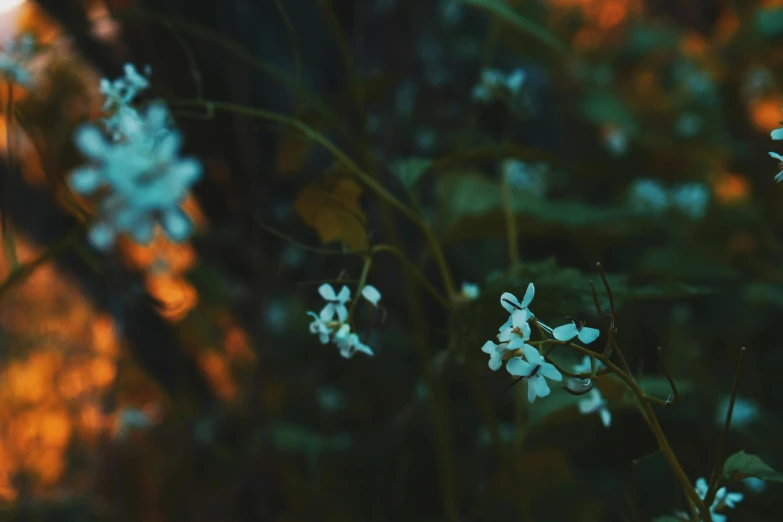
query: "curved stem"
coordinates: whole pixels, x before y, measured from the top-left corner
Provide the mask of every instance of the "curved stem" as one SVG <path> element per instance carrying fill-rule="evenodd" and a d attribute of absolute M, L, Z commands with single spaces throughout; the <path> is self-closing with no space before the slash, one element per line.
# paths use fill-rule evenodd
<path fill-rule="evenodd" d="M 176 105 L 194 107 L 204 107 L 210 110 L 219 110 L 276 122 L 298 130 L 325 149 L 352 174 L 363 183 L 380 198 L 395 208 L 418 226 L 429 244 L 437 263 L 447 295 L 450 299 L 456 295 L 455 286 L 440 243 L 428 225 L 416 212 L 401 201 L 362 169 L 341 150 L 322 134 L 311 127 L 296 119 L 277 113 L 230 103 L 199 100 L 173 100 L 172 104 Z"/>

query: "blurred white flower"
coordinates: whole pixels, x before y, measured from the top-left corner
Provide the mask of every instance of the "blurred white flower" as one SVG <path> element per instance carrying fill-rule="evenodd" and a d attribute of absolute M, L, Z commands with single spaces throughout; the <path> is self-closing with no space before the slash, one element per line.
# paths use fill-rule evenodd
<path fill-rule="evenodd" d="M 33 79 L 28 67 L 29 62 L 34 56 L 36 48 L 36 44 L 35 39 L 32 34 L 26 33 L 5 43 L 0 51 L 0 72 L 8 82 L 27 87 L 31 85 Z"/>
<path fill-rule="evenodd" d="M 646 178 L 638 178 L 633 181 L 628 189 L 628 201 L 633 210 L 637 212 L 644 212 L 661 213 L 666 211 L 670 205 L 669 195 L 666 189 L 659 181 Z"/>
<path fill-rule="evenodd" d="M 579 401 L 578 406 L 580 413 L 585 414 L 590 414 L 595 412 L 599 412 L 603 425 L 607 428 L 609 428 L 611 424 L 611 412 L 607 407 L 606 402 L 599 391 L 594 387 L 586 396 Z"/>
<path fill-rule="evenodd" d="M 543 163 L 536 163 L 532 164 L 513 159 L 505 160 L 501 163 L 501 172 L 505 183 L 512 189 L 524 192 L 535 197 L 543 197 L 548 189 L 547 182 L 548 166 Z"/>
<path fill-rule="evenodd" d="M 573 371 L 576 373 L 590 373 L 592 368 L 591 367 L 591 357 L 588 355 L 584 355 L 582 362 L 574 366 Z M 596 371 L 597 371 L 605 367 L 601 361 L 596 360 Z"/>
<path fill-rule="evenodd" d="M 463 282 L 461 288 L 461 292 L 460 294 L 463 299 L 467 301 L 471 301 L 477 299 L 480 295 L 480 287 L 476 284 L 467 282 Z"/>
<path fill-rule="evenodd" d="M 319 335 L 320 344 L 325 344 L 329 343 L 332 332 L 330 326 L 317 315 L 314 312 L 308 311 L 307 314 L 313 317 L 313 321 L 310 323 L 309 328 L 310 333 Z"/>
<path fill-rule="evenodd" d="M 85 125 L 76 132 L 76 144 L 90 164 L 72 171 L 69 180 L 71 188 L 81 196 L 99 195 L 98 217 L 90 232 L 90 239 L 96 248 L 106 250 L 112 247 L 118 234 L 128 233 L 136 243 L 147 244 L 153 239 L 155 225 L 159 224 L 170 239 L 179 242 L 185 241 L 192 232 L 192 222 L 180 208 L 192 184 L 201 177 L 202 166 L 196 159 L 178 157 L 182 139 L 178 131 L 165 128 L 168 117 L 168 109 L 163 103 L 152 104 L 136 122 L 126 117 L 119 127 L 128 132 L 121 141 L 109 142 L 95 125 Z"/>
<path fill-rule="evenodd" d="M 674 190 L 671 195 L 671 204 L 683 213 L 695 220 L 702 219 L 706 214 L 710 200 L 710 190 L 705 184 L 693 182 L 684 184 Z"/>
<path fill-rule="evenodd" d="M 147 78 L 138 73 L 133 64 L 127 63 L 124 66 L 124 76 L 116 79 L 112 81 L 106 78 L 101 79 L 100 84 L 100 92 L 104 95 L 105 99 L 103 106 L 103 111 L 111 111 L 129 105 L 140 91 L 150 87 Z"/>
<path fill-rule="evenodd" d="M 758 419 L 761 412 L 759 405 L 755 402 L 738 396 L 735 400 L 730 428 L 736 429 L 748 426 Z M 715 414 L 715 422 L 717 426 L 723 426 L 727 415 L 730 400 L 730 396 L 726 395 L 718 404 Z"/>

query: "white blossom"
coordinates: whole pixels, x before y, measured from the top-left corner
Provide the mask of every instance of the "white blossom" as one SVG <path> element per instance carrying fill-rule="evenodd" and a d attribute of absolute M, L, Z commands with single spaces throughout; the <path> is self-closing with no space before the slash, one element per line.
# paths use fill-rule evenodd
<path fill-rule="evenodd" d="M 555 366 L 547 362 L 537 349 L 531 345 L 523 344 L 522 349 L 524 359 L 520 357 L 515 357 L 507 361 L 506 368 L 509 373 L 516 377 L 522 377 L 527 381 L 528 389 L 528 402 L 533 403 L 536 397 L 544 397 L 550 394 L 550 390 L 546 379 L 557 381 L 562 381 L 562 376 Z"/>
<path fill-rule="evenodd" d="M 529 317 L 536 317 L 528 308 L 534 297 L 535 293 L 535 288 L 533 283 L 531 281 L 528 286 L 521 302 L 519 301 L 516 296 L 508 292 L 502 293 L 500 300 L 501 306 L 512 315 L 514 311 L 520 310 L 525 311 L 529 314 Z M 512 321 L 512 317 L 511 317 L 498 329 L 501 331 L 508 329 L 511 325 Z"/>
<path fill-rule="evenodd" d="M 104 95 L 105 99 L 103 106 L 103 111 L 108 111 L 118 109 L 129 105 L 140 91 L 150 87 L 147 78 L 138 73 L 133 64 L 127 63 L 124 66 L 124 76 L 116 79 L 112 81 L 106 78 L 101 79 L 100 84 L 100 92 Z"/>
<path fill-rule="evenodd" d="M 319 339 L 321 344 L 325 344 L 329 343 L 332 332 L 332 330 L 326 322 L 313 312 L 310 311 L 306 313 L 315 319 L 310 323 L 309 327 L 310 333 L 319 335 Z"/>
<path fill-rule="evenodd" d="M 163 103 L 152 104 L 133 124 L 127 118 L 121 124 L 129 131 L 121 141 L 108 142 L 99 128 L 94 125 L 83 126 L 76 132 L 76 144 L 90 163 L 72 172 L 68 181 L 73 190 L 83 196 L 99 195 L 98 217 L 90 232 L 90 238 L 97 248 L 105 250 L 112 246 L 117 235 L 127 233 L 138 243 L 147 244 L 153 239 L 155 225 L 159 224 L 171 239 L 178 242 L 186 240 L 192 231 L 192 223 L 180 208 L 192 185 L 202 174 L 202 166 L 196 159 L 178 157 L 182 139 L 179 131 L 165 128 L 169 111 Z"/>
<path fill-rule="evenodd" d="M 529 313 L 525 308 L 521 310 L 515 310 L 511 315 L 509 322 L 511 323 L 504 329 L 500 331 L 497 337 L 501 343 L 507 343 L 509 349 L 517 349 L 522 348 L 530 337 L 531 333 L 531 329 L 528 323 Z"/>
<path fill-rule="evenodd" d="M 340 322 L 344 322 L 348 317 L 348 310 L 345 304 L 350 300 L 351 296 L 350 290 L 347 286 L 343 286 L 337 294 L 331 285 L 324 283 L 318 289 L 319 294 L 329 303 L 320 311 L 320 318 L 324 321 L 331 321 L 336 314 Z"/>
<path fill-rule="evenodd" d="M 590 414 L 595 412 L 599 412 L 603 425 L 607 428 L 609 428 L 611 423 L 611 413 L 607 406 L 606 402 L 599 391 L 594 387 L 586 396 L 579 401 L 578 406 L 580 413 L 585 414 Z"/>
<path fill-rule="evenodd" d="M 467 301 L 471 301 L 477 299 L 480 295 L 480 287 L 476 284 L 467 282 L 463 282 L 461 288 L 460 294 L 463 299 Z"/>
<path fill-rule="evenodd" d="M 584 344 L 589 344 L 596 340 L 600 334 L 600 330 L 593 328 L 579 325 L 572 321 L 571 323 L 554 328 L 553 333 L 554 338 L 561 341 L 569 341 L 576 337 Z"/>
<path fill-rule="evenodd" d="M 377 307 L 378 302 L 381 298 L 381 294 L 379 290 L 375 287 L 371 285 L 365 285 L 362 289 L 361 294 L 365 299 L 373 305 Z"/>
<path fill-rule="evenodd" d="M 575 365 L 573 371 L 576 373 L 590 373 L 592 370 L 591 362 L 591 358 L 589 355 L 585 355 L 580 363 Z M 606 366 L 600 361 L 596 359 L 596 370 L 598 371 Z"/>
<path fill-rule="evenodd" d="M 375 355 L 370 347 L 361 342 L 358 335 L 350 331 L 350 326 L 347 324 L 343 324 L 334 335 L 334 343 L 338 346 L 341 355 L 345 358 L 350 358 L 358 351 L 371 356 Z"/>
<path fill-rule="evenodd" d="M 509 351 L 508 345 L 505 343 L 497 344 L 491 341 L 488 341 L 481 347 L 481 351 L 491 356 L 490 357 L 488 365 L 491 370 L 495 371 L 499 370 L 502 365 L 503 359 L 503 355 Z"/>

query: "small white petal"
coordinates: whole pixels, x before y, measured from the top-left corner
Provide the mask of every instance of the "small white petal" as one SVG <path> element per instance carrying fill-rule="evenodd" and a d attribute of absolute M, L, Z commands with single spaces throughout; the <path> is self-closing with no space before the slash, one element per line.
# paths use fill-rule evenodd
<path fill-rule="evenodd" d="M 365 285 L 362 290 L 361 295 L 369 302 L 375 306 L 377 306 L 378 302 L 381 298 L 381 293 L 374 286 L 370 285 Z"/>
<path fill-rule="evenodd" d="M 502 331 L 508 329 L 512 327 L 512 316 L 509 316 L 509 317 L 505 323 L 499 328 L 499 331 Z"/>
<path fill-rule="evenodd" d="M 501 304 L 505 310 L 511 313 L 522 308 L 522 306 L 514 295 L 507 292 L 502 294 L 500 300 Z"/>
<path fill-rule="evenodd" d="M 330 284 L 324 283 L 318 289 L 319 294 L 321 295 L 323 299 L 328 301 L 332 301 L 336 300 L 336 295 L 334 290 Z"/>
<path fill-rule="evenodd" d="M 522 310 L 517 310 L 512 313 L 512 325 L 516 328 L 523 329 L 526 325 L 529 331 L 530 328 L 528 323 L 529 315 L 526 309 Z"/>
<path fill-rule="evenodd" d="M 75 136 L 76 145 L 85 156 L 92 159 L 101 159 L 106 155 L 107 149 L 107 143 L 102 133 L 94 126 L 90 125 L 86 125 L 77 130 Z"/>
<path fill-rule="evenodd" d="M 525 294 L 522 301 L 521 305 L 526 308 L 532 301 L 534 297 L 535 293 L 535 288 L 533 282 L 529 283 L 529 284 Z"/>
<path fill-rule="evenodd" d="M 346 306 L 342 304 L 336 304 L 335 307 L 340 322 L 344 322 L 347 320 L 348 316 L 348 310 Z"/>
<path fill-rule="evenodd" d="M 336 296 L 336 300 L 341 303 L 345 303 L 349 301 L 351 296 L 351 294 L 350 290 L 347 286 L 343 286 L 340 291 Z"/>
<path fill-rule="evenodd" d="M 524 360 L 520 357 L 515 357 L 508 360 L 506 364 L 506 368 L 509 373 L 517 377 L 525 377 L 529 375 L 532 371 L 535 366 Z"/>
<path fill-rule="evenodd" d="M 100 170 L 90 167 L 83 167 L 73 171 L 69 178 L 70 185 L 74 192 L 83 196 L 91 196 L 103 183 L 103 178 Z"/>
<path fill-rule="evenodd" d="M 526 360 L 532 365 L 539 365 L 543 359 L 538 349 L 525 343 L 522 347 L 523 354 Z"/>
<path fill-rule="evenodd" d="M 90 228 L 88 235 L 90 243 L 99 250 L 105 251 L 110 249 L 114 244 L 116 237 L 116 233 L 114 229 L 106 223 L 97 223 Z"/>
<path fill-rule="evenodd" d="M 770 134 L 772 139 L 775 140 L 783 140 L 783 128 L 777 128 L 779 129 L 774 129 Z"/>
<path fill-rule="evenodd" d="M 496 352 L 497 350 L 497 346 L 494 342 L 490 341 L 486 341 L 484 345 L 482 346 L 481 351 L 487 354 L 492 354 Z"/>
<path fill-rule="evenodd" d="M 320 313 L 320 317 L 322 321 L 326 322 L 332 320 L 336 312 L 336 305 L 333 303 L 329 303 L 323 307 Z"/>
<path fill-rule="evenodd" d="M 769 152 L 769 155 L 775 159 L 779 160 L 779 161 L 783 162 L 783 156 L 780 155 L 780 154 L 773 152 Z"/>
<path fill-rule="evenodd" d="M 606 428 L 609 428 L 611 424 L 611 411 L 606 408 L 602 408 L 600 412 L 601 420 L 603 424 Z"/>
<path fill-rule="evenodd" d="M 528 385 L 527 393 L 528 401 L 532 404 L 535 400 L 538 393 L 534 382 L 530 380 L 528 380 L 527 387 Z"/>
<path fill-rule="evenodd" d="M 586 327 L 582 327 L 579 332 L 578 337 L 581 342 L 585 344 L 591 343 L 597 339 L 600 335 L 600 331 L 594 328 Z"/>
<path fill-rule="evenodd" d="M 530 384 L 532 384 L 535 390 L 538 397 L 547 397 L 550 393 L 550 389 L 546 380 L 542 375 L 539 374 L 530 379 Z"/>
<path fill-rule="evenodd" d="M 551 380 L 556 381 L 562 381 L 562 375 L 552 363 L 542 362 L 539 371 L 541 375 Z"/>
<path fill-rule="evenodd" d="M 154 227 L 155 223 L 149 218 L 142 218 L 137 221 L 134 226 L 129 232 L 130 236 L 137 244 L 144 245 L 149 245 L 152 241 L 154 237 Z"/>
<path fill-rule="evenodd" d="M 162 217 L 161 224 L 168 237 L 177 242 L 183 242 L 188 238 L 192 230 L 192 221 L 184 212 L 177 208 L 165 211 Z"/>
<path fill-rule="evenodd" d="M 568 324 L 557 327 L 553 330 L 553 335 L 555 339 L 562 341 L 568 341 L 572 339 L 577 336 L 579 332 L 575 324 L 573 322 Z"/>

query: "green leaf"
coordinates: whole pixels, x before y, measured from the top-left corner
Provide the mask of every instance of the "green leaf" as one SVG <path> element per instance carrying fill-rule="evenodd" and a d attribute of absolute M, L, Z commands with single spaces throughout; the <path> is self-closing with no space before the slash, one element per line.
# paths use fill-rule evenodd
<path fill-rule="evenodd" d="M 682 519 L 678 518 L 675 516 L 668 515 L 666 516 L 657 517 L 652 521 L 655 522 L 682 522 Z"/>
<path fill-rule="evenodd" d="M 780 35 L 783 31 L 783 9 L 779 8 L 762 8 L 756 12 L 755 19 L 755 25 L 758 32 L 768 38 L 771 38 Z"/>
<path fill-rule="evenodd" d="M 500 0 L 464 0 L 465 3 L 488 11 L 499 18 L 525 33 L 558 51 L 564 53 L 568 53 L 568 47 L 546 30 L 538 25 L 521 16 L 506 4 Z"/>
<path fill-rule="evenodd" d="M 393 173 L 408 190 L 412 189 L 421 177 L 432 165 L 432 161 L 426 158 L 412 157 L 394 163 L 391 167 Z"/>
<path fill-rule="evenodd" d="M 726 459 L 723 470 L 725 479 L 731 481 L 736 481 L 750 477 L 754 477 L 759 479 L 779 482 L 783 482 L 783 473 L 774 470 L 757 456 L 748 454 L 741 450 Z"/>

